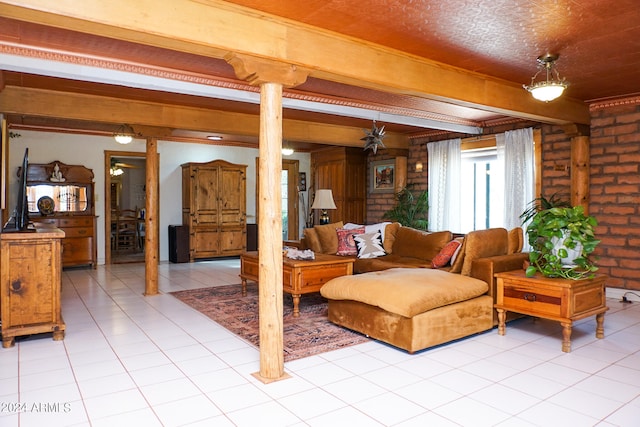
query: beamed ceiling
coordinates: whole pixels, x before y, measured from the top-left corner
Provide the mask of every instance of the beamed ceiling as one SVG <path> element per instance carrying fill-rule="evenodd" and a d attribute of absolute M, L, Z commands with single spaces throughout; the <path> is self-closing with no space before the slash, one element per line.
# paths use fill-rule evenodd
<path fill-rule="evenodd" d="M 475 1 L 405 0 L 297 0 L 173 1 L 147 8 L 147 2 L 84 0 L 81 8 L 42 0 L 0 1 L 0 104 L 14 129 L 51 129 L 110 134 L 123 122 L 154 130 L 171 139 L 201 141 L 205 135 L 224 134 L 224 143 L 256 145 L 259 89 L 237 78 L 234 70 L 224 59 L 225 49 L 304 66 L 311 71 L 305 83 L 284 91 L 284 139 L 304 151 L 323 143 L 357 146 L 373 119 L 386 128 L 391 146 L 402 147 L 412 138 L 456 128 L 471 134 L 488 125 L 516 119 L 534 119 L 560 123 L 588 121 L 588 106 L 640 97 L 640 11 L 637 0 L 550 0 Z M 562 99 L 546 105 L 532 100 L 522 87 L 536 71 L 536 57 L 546 53 L 559 53 L 558 72 L 571 83 Z M 334 39 L 348 49 L 332 51 Z M 426 70 L 416 74 L 414 62 Z M 316 40 L 328 40 L 327 44 L 312 44 Z M 250 22 L 262 25 L 252 29 Z"/>

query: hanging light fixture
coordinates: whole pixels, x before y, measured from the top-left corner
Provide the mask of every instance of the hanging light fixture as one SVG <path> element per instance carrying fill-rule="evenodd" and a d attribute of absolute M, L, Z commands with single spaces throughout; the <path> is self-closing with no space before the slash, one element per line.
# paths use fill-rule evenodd
<path fill-rule="evenodd" d="M 530 92 L 535 99 L 546 102 L 552 101 L 562 95 L 568 85 L 565 81 L 565 77 L 561 79 L 557 70 L 555 67 L 555 63 L 560 56 L 556 54 L 548 54 L 537 57 L 539 71 L 532 77 L 530 85 L 522 85 L 526 90 Z M 543 70 L 546 76 L 546 80 L 536 82 L 535 79 Z"/>
<path fill-rule="evenodd" d="M 283 141 L 283 144 L 281 150 L 282 155 L 287 156 L 289 156 L 293 154 L 294 153 L 294 149 L 290 146 L 290 144 L 285 141 Z"/>
<path fill-rule="evenodd" d="M 132 142 L 135 133 L 132 127 L 127 124 L 122 124 L 117 130 L 114 134 L 114 138 L 118 143 L 123 144 L 128 144 Z"/>

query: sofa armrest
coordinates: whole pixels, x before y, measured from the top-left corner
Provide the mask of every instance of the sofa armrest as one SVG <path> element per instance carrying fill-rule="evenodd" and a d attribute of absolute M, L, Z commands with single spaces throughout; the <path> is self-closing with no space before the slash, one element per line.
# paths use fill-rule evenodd
<path fill-rule="evenodd" d="M 494 274 L 501 272 L 523 269 L 524 263 L 529 260 L 529 253 L 520 252 L 507 255 L 503 255 L 476 259 L 472 262 L 471 271 L 471 276 L 482 280 L 489 284 L 489 289 L 488 293 L 492 298 L 495 305 L 497 294 L 497 281 Z M 498 324 L 497 310 L 493 310 L 493 322 L 494 326 Z M 508 313 L 507 318 L 508 321 L 514 318 L 520 317 L 520 315 L 513 313 Z"/>
<path fill-rule="evenodd" d="M 529 260 L 529 254 L 521 252 L 517 253 L 476 259 L 472 262 L 471 271 L 471 276 L 484 281 L 489 284 L 489 290 L 488 294 L 493 298 L 495 304 L 496 294 L 496 280 L 494 276 L 496 273 L 515 270 L 522 270 L 525 262 Z"/>

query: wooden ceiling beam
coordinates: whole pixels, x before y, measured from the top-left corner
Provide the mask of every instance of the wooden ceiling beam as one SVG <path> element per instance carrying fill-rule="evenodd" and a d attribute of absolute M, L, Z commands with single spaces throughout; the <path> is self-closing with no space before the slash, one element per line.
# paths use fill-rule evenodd
<path fill-rule="evenodd" d="M 217 133 L 223 133 L 257 137 L 259 130 L 259 116 L 241 113 L 234 113 L 223 111 L 101 96 L 12 86 L 6 86 L 0 93 L 0 111 L 6 114 L 17 114 L 118 124 L 127 123 L 144 134 L 145 128 L 151 136 L 161 137 L 167 135 L 167 129 L 179 129 Z M 294 141 L 345 146 L 362 147 L 364 143 L 360 140 L 364 135 L 363 129 L 358 128 L 288 119 L 283 119 L 283 139 Z M 408 148 L 409 142 L 407 137 L 400 134 L 387 132 L 384 142 L 388 148 Z"/>
<path fill-rule="evenodd" d="M 556 124 L 574 123 L 588 124 L 590 120 L 588 108 L 584 103 L 564 97 L 548 104 L 533 100 L 518 83 L 504 81 L 470 71 L 457 68 L 299 23 L 279 18 L 218 0 L 197 1 L 175 0 L 171 2 L 116 0 L 83 0 L 81 8 L 74 1 L 26 0 L 0 0 L 0 15 L 20 20 L 36 23 L 222 59 L 230 52 L 254 56 L 308 69 L 312 77 L 390 92 L 424 97 L 482 109 L 510 116 Z"/>

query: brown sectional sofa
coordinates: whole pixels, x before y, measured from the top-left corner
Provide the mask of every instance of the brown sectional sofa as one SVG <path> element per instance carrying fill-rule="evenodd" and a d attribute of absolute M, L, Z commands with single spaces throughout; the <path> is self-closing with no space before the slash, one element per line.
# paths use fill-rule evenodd
<path fill-rule="evenodd" d="M 495 273 L 522 268 L 529 255 L 521 252 L 523 238 L 521 229 L 515 229 L 510 232 L 502 228 L 474 231 L 465 236 L 460 250 L 452 265 L 437 269 L 432 268 L 431 261 L 453 237 L 450 232 L 427 233 L 393 224 L 385 226 L 384 247 L 387 255 L 369 259 L 357 259 L 354 265 L 354 272 L 362 273 L 333 279 L 323 286 L 321 293 L 329 302 L 328 318 L 332 322 L 403 349 L 413 352 L 490 329 L 498 323 L 494 308 L 496 289 Z M 330 230 L 343 227 L 341 223 L 334 223 L 320 230 L 318 240 L 310 245 L 316 251 L 334 250 Z M 305 233 L 305 240 L 309 241 L 314 239 L 313 233 Z"/>
<path fill-rule="evenodd" d="M 388 223 L 380 228 L 384 229 L 383 245 L 387 254 L 376 258 L 357 258 L 354 254 L 354 274 L 383 270 L 391 268 L 406 267 L 432 268 L 432 260 L 453 237 L 452 232 L 444 231 L 430 233 L 407 227 L 403 227 L 398 223 Z M 310 249 L 316 252 L 335 255 L 338 249 L 338 239 L 335 231 L 345 225 L 341 222 L 317 226 L 311 229 L 305 229 L 305 235 L 300 244 L 301 249 Z"/>

